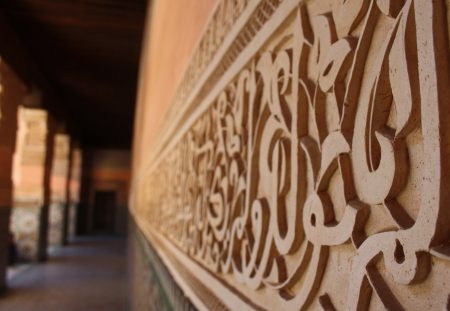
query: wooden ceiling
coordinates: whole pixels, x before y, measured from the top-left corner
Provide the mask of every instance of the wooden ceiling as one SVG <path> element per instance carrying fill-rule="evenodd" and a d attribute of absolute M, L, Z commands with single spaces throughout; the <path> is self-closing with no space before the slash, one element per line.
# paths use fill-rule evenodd
<path fill-rule="evenodd" d="M 28 63 L 18 59 L 16 51 L 5 52 L 4 58 L 11 58 L 12 68 L 16 64 L 20 73 L 29 74 L 24 66 L 33 67 L 32 74 L 38 77 L 36 82 L 44 92 L 51 89 L 52 96 L 43 101 L 47 108 L 68 120 L 69 130 L 76 133 L 84 146 L 99 148 L 130 148 L 132 132 L 139 61 L 147 1 L 143 0 L 1 0 L 0 6 L 5 20 L 19 43 L 14 47 L 22 46 L 27 55 Z M 2 40 L 1 45 L 9 44 Z"/>

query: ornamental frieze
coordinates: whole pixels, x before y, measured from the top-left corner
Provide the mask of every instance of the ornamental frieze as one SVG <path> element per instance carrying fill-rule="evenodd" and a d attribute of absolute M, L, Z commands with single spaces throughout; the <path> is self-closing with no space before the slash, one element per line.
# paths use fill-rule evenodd
<path fill-rule="evenodd" d="M 221 40 L 203 39 L 220 44 L 215 54 L 224 57 L 216 62 L 210 61 L 189 92 L 178 105 L 180 116 L 169 118 L 162 140 L 148 159 L 148 166 L 141 173 L 133 204 L 136 221 L 187 295 L 198 308 L 207 308 L 207 299 L 217 299 L 229 309 L 310 310 L 443 310 L 448 308 L 450 291 L 449 112 L 449 50 L 445 1 L 406 0 L 284 1 L 245 1 L 234 25 L 227 24 L 227 33 L 218 32 Z M 251 28 L 256 18 L 262 18 L 258 28 Z M 204 36 L 214 36 L 208 30 Z"/>

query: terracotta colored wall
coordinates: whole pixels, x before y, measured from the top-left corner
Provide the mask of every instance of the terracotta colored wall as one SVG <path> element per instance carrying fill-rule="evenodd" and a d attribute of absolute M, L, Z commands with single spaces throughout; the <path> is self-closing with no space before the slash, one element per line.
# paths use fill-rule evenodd
<path fill-rule="evenodd" d="M 144 39 L 144 47 L 141 62 L 141 73 L 136 115 L 133 156 L 133 168 L 136 168 L 142 156 L 150 148 L 180 79 L 207 22 L 218 1 L 214 0 L 155 0 L 149 8 L 146 33 Z"/>

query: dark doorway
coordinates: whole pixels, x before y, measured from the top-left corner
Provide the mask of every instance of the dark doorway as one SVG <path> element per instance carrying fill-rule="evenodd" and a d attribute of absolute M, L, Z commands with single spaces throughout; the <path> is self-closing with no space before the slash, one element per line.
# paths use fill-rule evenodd
<path fill-rule="evenodd" d="M 116 200 L 116 191 L 96 191 L 95 194 L 94 208 L 93 223 L 93 229 L 94 233 L 114 233 L 115 231 Z"/>

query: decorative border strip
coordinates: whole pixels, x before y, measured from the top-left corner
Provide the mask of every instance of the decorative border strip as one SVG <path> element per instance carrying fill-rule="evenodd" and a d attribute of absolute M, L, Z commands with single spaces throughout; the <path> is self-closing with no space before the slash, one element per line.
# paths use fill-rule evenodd
<path fill-rule="evenodd" d="M 188 256 L 150 227 L 136 219 L 136 223 L 144 235 L 150 242 L 159 258 L 162 260 L 176 282 L 183 290 L 185 294 L 194 304 L 200 310 L 261 310 L 257 306 L 253 304 L 242 295 L 220 281 Z M 203 283 L 198 280 L 198 276 L 208 280 L 208 289 Z"/>
<path fill-rule="evenodd" d="M 136 251 L 139 251 L 145 262 L 151 270 L 157 281 L 155 285 L 159 287 L 158 289 L 160 293 L 163 302 L 169 309 L 173 309 L 176 305 L 181 305 L 185 306 L 185 309 L 194 310 L 196 309 L 190 300 L 185 296 L 183 291 L 178 285 L 153 247 L 147 240 L 144 235 L 132 220 L 131 225 L 133 229 L 133 235 L 131 238 L 135 240 L 134 242 L 138 247 Z"/>
<path fill-rule="evenodd" d="M 211 91 L 219 85 L 226 85 L 243 66 L 236 66 L 242 59 L 244 53 L 248 61 L 268 38 L 262 38 L 261 33 L 262 28 L 276 29 L 272 26 L 266 27 L 270 20 L 277 20 L 278 26 L 302 0 L 247 0 L 249 1 L 232 27 L 220 46 L 215 53 L 201 51 L 209 46 L 200 44 L 195 52 L 192 61 L 188 68 L 194 68 L 198 66 L 197 55 L 205 54 L 214 55 L 210 60 L 204 70 L 199 70 L 198 79 L 194 80 L 191 71 L 187 69 L 178 87 L 173 100 L 166 115 L 157 140 L 151 148 L 147 162 L 143 164 L 144 169 L 141 174 L 148 174 L 148 169 L 152 169 L 161 158 L 162 152 L 173 147 L 173 143 L 179 139 L 178 134 L 187 132 L 186 123 L 190 124 L 198 117 L 193 117 L 194 112 L 204 111 L 204 103 L 211 104 L 212 100 Z M 204 34 L 208 33 L 211 26 L 208 26 Z M 214 17 L 210 23 L 216 23 Z M 248 45 L 252 48 L 247 51 Z M 276 17 L 281 15 L 283 19 Z"/>

